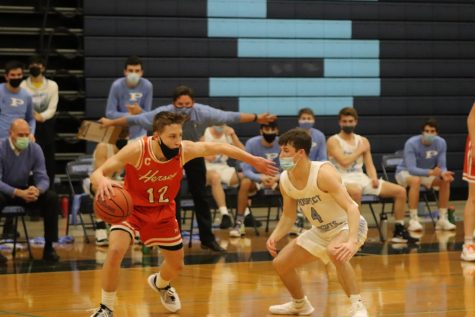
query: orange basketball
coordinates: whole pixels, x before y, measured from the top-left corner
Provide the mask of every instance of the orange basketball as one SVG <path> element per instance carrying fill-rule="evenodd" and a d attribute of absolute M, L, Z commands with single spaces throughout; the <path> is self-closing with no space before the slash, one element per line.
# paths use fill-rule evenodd
<path fill-rule="evenodd" d="M 123 221 L 132 213 L 133 207 L 133 203 L 131 195 L 127 191 L 121 187 L 115 187 L 114 185 L 112 192 L 111 199 L 105 198 L 103 201 L 99 198 L 94 199 L 94 209 L 97 216 L 106 222 L 110 224 L 115 224 L 119 223 Z"/>

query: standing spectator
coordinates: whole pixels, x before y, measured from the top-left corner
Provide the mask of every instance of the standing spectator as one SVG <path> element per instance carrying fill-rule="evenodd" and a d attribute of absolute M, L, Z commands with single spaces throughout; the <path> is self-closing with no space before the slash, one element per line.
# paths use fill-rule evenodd
<path fill-rule="evenodd" d="M 41 147 L 45 156 L 45 160 L 47 173 L 50 180 L 50 187 L 53 189 L 55 177 L 55 115 L 57 110 L 58 98 L 58 86 L 56 82 L 44 76 L 46 68 L 45 60 L 41 56 L 35 55 L 30 58 L 29 65 L 29 77 L 21 82 L 20 86 L 25 89 L 32 96 L 33 110 L 33 114 L 36 121 L 36 126 L 35 137 L 36 141 Z"/>
<path fill-rule="evenodd" d="M 110 89 L 106 109 L 106 117 L 114 119 L 126 116 L 139 114 L 143 112 L 147 112 L 151 110 L 153 95 L 153 87 L 151 82 L 143 77 L 143 64 L 140 58 L 136 56 L 131 56 L 127 58 L 124 67 L 124 77 L 118 79 L 114 81 Z M 146 135 L 146 130 L 142 127 L 138 126 L 134 126 L 129 129 L 129 138 L 133 139 L 141 136 Z"/>
<path fill-rule="evenodd" d="M 0 210 L 9 205 L 18 205 L 30 207 L 38 207 L 44 219 L 44 230 L 45 244 L 43 252 L 43 260 L 53 262 L 57 262 L 59 258 L 53 247 L 53 242 L 58 241 L 58 218 L 59 204 L 57 194 L 53 191 L 49 190 L 49 180 L 46 172 L 43 152 L 38 144 L 30 142 L 30 130 L 27 122 L 22 119 L 17 119 L 12 122 L 10 130 L 10 137 L 0 140 Z M 32 175 L 33 185 L 30 182 L 30 175 Z"/>
<path fill-rule="evenodd" d="M 436 230 L 453 230 L 457 227 L 448 221 L 447 214 L 448 203 L 450 194 L 450 183 L 454 180 L 453 176 L 453 172 L 447 170 L 446 163 L 446 141 L 438 135 L 438 126 L 435 119 L 428 119 L 422 126 L 422 133 L 412 137 L 407 140 L 404 147 L 404 158 L 402 162 L 396 169 L 396 179 L 399 184 L 404 187 L 409 187 L 409 197 L 408 197 L 410 216 L 410 220 L 408 229 L 411 231 L 421 231 L 423 228 L 418 219 L 417 212 L 421 185 L 428 189 L 435 187 L 439 187 L 439 207 L 440 217 L 436 225 Z"/>
<path fill-rule="evenodd" d="M 20 87 L 20 85 L 23 79 L 23 64 L 17 61 L 8 61 L 5 66 L 5 76 L 6 83 L 0 85 L 0 138 L 5 138 L 9 136 L 9 130 L 11 125 L 14 120 L 19 118 L 24 119 L 28 122 L 32 134 L 29 138 L 34 139 L 33 135 L 34 135 L 36 124 L 33 114 L 32 102 L 32 98 L 26 90 Z"/>

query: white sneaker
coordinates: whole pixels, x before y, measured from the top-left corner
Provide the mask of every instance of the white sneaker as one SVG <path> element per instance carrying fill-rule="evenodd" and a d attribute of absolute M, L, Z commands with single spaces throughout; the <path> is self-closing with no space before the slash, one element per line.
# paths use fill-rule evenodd
<path fill-rule="evenodd" d="M 229 233 L 230 237 L 240 237 L 245 235 L 245 227 L 244 223 L 237 221 L 235 225 L 230 231 Z"/>
<path fill-rule="evenodd" d="M 295 303 L 292 301 L 289 302 L 281 305 L 274 305 L 269 307 L 269 312 L 273 314 L 282 315 L 296 315 L 300 316 L 311 315 L 314 310 L 313 306 L 311 304 L 308 300 L 307 297 L 304 297 L 304 303 L 301 308 L 297 308 L 295 307 Z"/>
<path fill-rule="evenodd" d="M 366 308 L 363 302 L 360 301 L 353 305 L 352 304 L 351 317 L 368 317 L 368 313 Z"/>
<path fill-rule="evenodd" d="M 457 226 L 451 223 L 446 219 L 445 218 L 441 218 L 437 221 L 436 226 L 436 230 L 455 230 Z"/>
<path fill-rule="evenodd" d="M 411 231 L 422 231 L 423 229 L 423 227 L 419 221 L 418 218 L 412 218 L 414 219 L 410 219 L 409 222 L 408 230 Z"/>
<path fill-rule="evenodd" d="M 466 244 L 466 242 L 463 246 L 463 250 L 461 255 L 461 259 L 465 261 L 475 261 L 475 244 Z"/>
<path fill-rule="evenodd" d="M 89 317 L 113 317 L 113 312 L 106 306 L 102 304 L 100 304 L 100 307 Z"/>
<path fill-rule="evenodd" d="M 164 288 L 158 288 L 155 283 L 156 279 L 156 274 L 153 274 L 148 277 L 148 283 L 151 288 L 155 291 L 160 294 L 161 303 L 167 310 L 171 312 L 175 312 L 181 309 L 181 303 L 178 295 L 175 289 L 169 285 Z"/>
<path fill-rule="evenodd" d="M 108 237 L 107 230 L 105 229 L 96 229 L 95 231 L 96 245 L 99 246 L 104 246 L 108 245 Z"/>

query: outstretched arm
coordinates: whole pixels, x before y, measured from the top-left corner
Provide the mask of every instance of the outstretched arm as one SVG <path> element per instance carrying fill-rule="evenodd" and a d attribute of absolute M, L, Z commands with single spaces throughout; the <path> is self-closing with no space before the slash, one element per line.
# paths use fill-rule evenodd
<path fill-rule="evenodd" d="M 231 157 L 237 160 L 245 162 L 255 167 L 257 171 L 267 175 L 275 175 L 278 173 L 278 169 L 275 165 L 273 161 L 252 155 L 232 145 L 223 143 L 205 142 L 199 142 L 183 141 L 184 151 L 185 163 L 195 158 L 221 154 Z"/>

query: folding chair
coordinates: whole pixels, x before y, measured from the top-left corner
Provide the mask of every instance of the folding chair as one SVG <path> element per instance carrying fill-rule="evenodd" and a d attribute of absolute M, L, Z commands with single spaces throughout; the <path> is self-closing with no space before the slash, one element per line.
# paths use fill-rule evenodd
<path fill-rule="evenodd" d="M 74 225 L 77 217 L 78 217 L 84 233 L 86 243 L 89 243 L 89 239 L 87 234 L 86 229 L 95 229 L 95 224 L 93 216 L 94 214 L 92 206 L 92 198 L 81 190 L 77 190 L 76 188 L 82 188 L 82 181 L 89 176 L 92 170 L 92 163 L 88 160 L 84 161 L 72 161 L 67 164 L 66 168 L 66 172 L 70 189 L 70 197 L 72 202 L 66 228 L 66 234 L 68 234 L 70 222 L 72 221 Z M 82 216 L 82 212 L 89 214 L 90 222 L 87 227 Z"/>
<path fill-rule="evenodd" d="M 0 219 L 2 216 L 9 217 L 14 217 L 14 230 L 15 236 L 14 234 L 13 244 L 12 257 L 15 258 L 16 254 L 16 249 L 17 239 L 17 234 L 16 236 L 18 225 L 18 218 L 20 218 L 22 223 L 23 228 L 28 249 L 30 259 L 33 259 L 29 237 L 24 217 L 26 215 L 26 211 L 25 207 L 21 206 L 11 205 L 13 206 L 5 206 L 0 212 Z"/>
<path fill-rule="evenodd" d="M 272 208 L 276 207 L 276 216 L 274 220 L 279 221 L 280 213 L 282 209 L 282 198 L 281 194 L 279 190 L 265 189 L 259 191 L 258 191 L 256 195 L 251 197 L 252 207 L 248 206 L 249 209 L 252 215 L 253 213 L 252 208 L 258 207 L 262 207 L 267 208 L 267 214 L 265 218 L 257 217 L 253 215 L 255 219 L 261 218 L 266 220 L 266 225 L 265 232 L 269 232 L 269 223 L 271 220 L 271 212 Z M 260 235 L 257 227 L 255 224 L 254 229 L 257 237 Z"/>
<path fill-rule="evenodd" d="M 393 154 L 389 154 L 383 155 L 382 160 L 382 168 L 385 180 L 390 181 L 397 183 L 395 179 L 395 173 L 397 166 L 403 162 L 404 154 L 403 150 L 398 150 Z M 422 198 L 429 213 L 429 215 L 434 226 L 436 225 L 435 221 L 429 201 L 429 194 L 432 194 L 437 203 L 437 196 L 434 189 L 432 188 L 429 189 L 421 185 L 420 192 L 420 198 Z M 390 179 L 390 175 L 392 176 Z"/>

